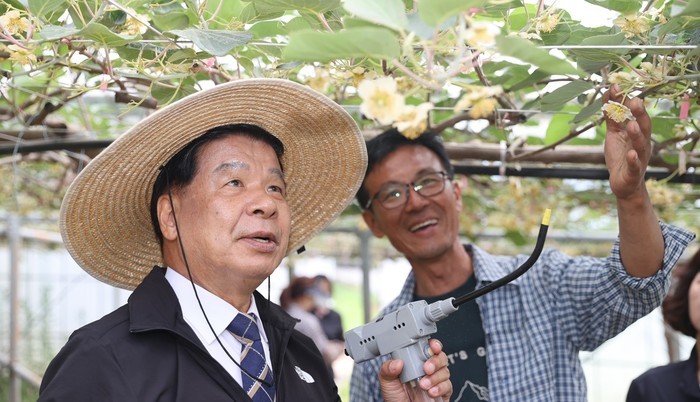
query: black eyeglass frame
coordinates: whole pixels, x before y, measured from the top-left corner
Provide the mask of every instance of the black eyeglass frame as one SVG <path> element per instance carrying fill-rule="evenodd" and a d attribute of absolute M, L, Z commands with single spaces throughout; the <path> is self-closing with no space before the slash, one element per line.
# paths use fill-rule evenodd
<path fill-rule="evenodd" d="M 394 206 L 387 207 L 381 199 L 379 202 L 385 209 L 394 209 L 405 205 L 409 198 L 409 193 L 411 188 L 416 193 L 424 197 L 432 197 L 444 191 L 445 187 L 445 180 L 452 180 L 453 178 L 445 171 L 439 171 L 435 172 L 431 172 L 423 174 L 411 183 L 396 183 L 400 185 L 403 184 L 405 189 L 402 193 L 405 197 L 403 202 Z M 442 176 L 440 181 L 442 184 L 439 190 L 433 193 L 427 195 L 420 192 L 424 188 L 425 188 L 423 184 L 416 184 L 416 182 L 420 182 L 426 177 L 432 175 L 438 175 Z M 364 210 L 369 210 L 375 200 L 383 190 L 381 187 L 368 201 L 364 206 Z"/>

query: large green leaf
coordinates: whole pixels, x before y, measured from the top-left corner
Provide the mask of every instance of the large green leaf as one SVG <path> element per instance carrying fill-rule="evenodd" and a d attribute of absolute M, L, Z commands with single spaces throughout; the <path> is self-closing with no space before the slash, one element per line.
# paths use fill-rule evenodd
<path fill-rule="evenodd" d="M 579 45 L 590 47 L 585 49 L 574 49 L 569 52 L 577 58 L 583 58 L 592 61 L 602 61 L 609 62 L 616 59 L 620 56 L 629 53 L 631 49 L 623 49 L 603 48 L 603 46 L 617 46 L 630 44 L 629 42 L 625 37 L 624 33 L 619 33 L 615 35 L 603 35 L 593 36 L 583 40 Z"/>
<path fill-rule="evenodd" d="M 202 18 L 208 22 L 208 29 L 225 29 L 230 27 L 232 21 L 239 20 L 244 8 L 244 5 L 241 0 L 208 0 L 203 3 Z"/>
<path fill-rule="evenodd" d="M 344 7 L 347 12 L 365 20 L 396 30 L 405 30 L 408 26 L 408 20 L 405 11 L 405 7 L 402 0 L 345 0 Z"/>
<path fill-rule="evenodd" d="M 496 41 L 497 47 L 503 55 L 510 56 L 531 64 L 551 74 L 567 74 L 578 75 L 579 71 L 567 61 L 560 59 L 537 47 L 531 42 L 525 39 L 514 36 L 497 36 Z"/>
<path fill-rule="evenodd" d="M 514 85 L 509 88 L 507 88 L 509 92 L 519 91 L 520 90 L 528 87 L 550 76 L 549 73 L 540 69 L 537 69 L 530 74 L 523 80 L 514 84 Z"/>
<path fill-rule="evenodd" d="M 140 35 L 120 35 L 110 30 L 105 26 L 99 23 L 91 22 L 80 30 L 79 34 L 86 38 L 105 45 L 114 47 L 119 46 L 123 46 L 131 42 L 138 41 L 141 37 Z"/>
<path fill-rule="evenodd" d="M 23 3 L 18 0 L 5 0 L 2 2 L 0 2 L 0 14 L 4 14 L 5 13 L 11 8 L 19 9 L 23 9 L 25 7 Z"/>
<path fill-rule="evenodd" d="M 171 103 L 186 96 L 197 92 L 195 87 L 196 83 L 192 77 L 187 77 L 178 82 L 161 83 L 155 82 L 151 89 L 151 96 L 158 100 L 158 105 L 162 107 L 167 104 Z"/>
<path fill-rule="evenodd" d="M 49 20 L 53 20 L 65 11 L 67 4 L 66 0 L 28 0 L 28 8 L 31 14 L 35 16 L 45 18 Z"/>
<path fill-rule="evenodd" d="M 296 60 L 326 62 L 337 59 L 346 59 L 354 57 L 372 57 L 389 59 L 399 57 L 400 49 L 398 39 L 394 32 L 385 28 L 373 27 L 359 27 L 337 32 L 319 32 L 307 30 L 294 32 L 290 36 L 289 43 L 283 52 L 283 59 L 288 60 Z"/>
<path fill-rule="evenodd" d="M 183 8 L 178 4 L 171 4 L 165 5 L 161 5 L 154 9 L 152 24 L 161 31 L 170 31 L 178 29 L 185 29 L 198 21 L 197 15 L 190 8 Z"/>
<path fill-rule="evenodd" d="M 640 0 L 584 0 L 589 3 L 603 7 L 610 10 L 617 11 L 623 14 L 627 14 L 634 13 L 640 11 L 642 5 Z"/>
<path fill-rule="evenodd" d="M 516 32 L 521 30 L 527 25 L 529 21 L 532 16 L 536 15 L 537 9 L 536 5 L 532 4 L 528 4 L 524 6 L 526 7 L 521 7 L 512 11 L 508 16 L 507 22 L 510 32 Z"/>
<path fill-rule="evenodd" d="M 83 28 L 88 23 L 89 23 L 100 8 L 103 0 L 82 0 L 77 2 L 73 1 L 70 7 L 68 7 L 68 12 L 75 27 L 79 29 Z"/>
<path fill-rule="evenodd" d="M 299 16 L 292 19 L 285 23 L 279 22 L 280 24 L 284 24 L 284 27 L 288 33 L 301 30 L 312 29 L 316 28 L 318 24 L 318 21 L 311 21 L 303 16 Z"/>
<path fill-rule="evenodd" d="M 584 92 L 594 87 L 591 82 L 579 80 L 575 80 L 558 88 L 542 97 L 541 102 L 541 111 L 552 111 L 559 110 L 569 101 L 575 98 Z"/>
<path fill-rule="evenodd" d="M 570 119 L 570 116 L 565 114 L 557 114 L 552 117 L 549 123 L 545 136 L 545 144 L 549 145 L 558 141 L 568 136 L 571 127 L 569 123 Z"/>
<path fill-rule="evenodd" d="M 278 21 L 264 21 L 258 22 L 252 25 L 248 30 L 252 35 L 256 39 L 269 38 L 274 37 L 279 35 L 284 36 L 288 34 L 286 29 L 286 25 L 282 24 Z"/>
<path fill-rule="evenodd" d="M 264 14 L 279 12 L 286 12 L 289 10 L 295 10 L 319 13 L 324 13 L 338 8 L 342 5 L 340 0 L 252 0 L 252 3 L 257 11 Z"/>
<path fill-rule="evenodd" d="M 173 30 L 171 32 L 179 36 L 190 40 L 198 46 L 202 50 L 214 56 L 222 56 L 226 55 L 234 48 L 242 45 L 250 41 L 252 34 L 248 32 L 241 32 L 221 30 L 206 30 L 193 28 L 182 30 Z"/>
<path fill-rule="evenodd" d="M 421 18 L 425 23 L 433 27 L 439 26 L 443 22 L 449 18 L 469 9 L 473 7 L 480 7 L 484 5 L 485 1 L 483 0 L 421 0 L 418 5 L 418 11 Z"/>
<path fill-rule="evenodd" d="M 600 97 L 593 101 L 593 102 L 581 109 L 581 110 L 574 118 L 570 123 L 576 124 L 580 123 L 584 121 L 597 114 L 601 110 L 602 106 L 602 100 Z"/>
<path fill-rule="evenodd" d="M 690 0 L 692 1 L 688 1 L 686 6 L 681 13 L 677 14 L 680 15 L 694 17 L 696 17 L 700 16 L 700 2 L 696 0 Z"/>
<path fill-rule="evenodd" d="M 38 35 L 42 40 L 47 41 L 54 41 L 63 38 L 75 35 L 78 30 L 73 28 L 66 27 L 54 25 L 44 25 Z"/>

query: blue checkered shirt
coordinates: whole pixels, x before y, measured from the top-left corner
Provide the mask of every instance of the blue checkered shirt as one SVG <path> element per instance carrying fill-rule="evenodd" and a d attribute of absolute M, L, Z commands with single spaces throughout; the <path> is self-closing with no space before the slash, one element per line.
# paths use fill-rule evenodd
<path fill-rule="evenodd" d="M 695 235 L 685 230 L 661 223 L 665 246 L 663 266 L 655 275 L 647 278 L 638 278 L 628 275 L 622 264 L 619 251 L 619 238 L 614 244 L 611 254 L 606 258 L 572 257 L 551 249 L 545 250 L 535 265 L 525 274 L 514 281 L 477 299 L 481 314 L 487 345 L 488 380 L 490 400 L 498 402 L 507 401 L 585 402 L 587 398 L 584 373 L 578 356 L 579 352 L 593 350 L 660 305 L 670 285 L 671 270 Z M 474 269 L 479 288 L 510 273 L 526 260 L 528 256 L 493 256 L 475 246 L 471 246 Z M 351 379 L 350 402 L 382 401 L 377 373 L 388 355 L 355 365 Z M 414 296 L 415 276 L 410 272 L 399 295 L 380 312 L 380 317 L 412 301 Z M 452 378 L 455 400 L 467 379 Z M 435 337 L 440 338 L 440 322 Z"/>

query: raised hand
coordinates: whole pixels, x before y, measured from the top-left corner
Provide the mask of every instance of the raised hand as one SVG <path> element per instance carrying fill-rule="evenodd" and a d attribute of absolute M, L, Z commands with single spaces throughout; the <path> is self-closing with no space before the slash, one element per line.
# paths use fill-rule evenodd
<path fill-rule="evenodd" d="M 644 195 L 644 176 L 652 153 L 651 134 L 651 121 L 641 98 L 629 98 L 621 94 L 617 86 L 612 86 L 603 96 L 605 113 L 606 125 L 606 135 L 604 149 L 606 163 L 610 176 L 610 188 L 619 200 L 637 196 Z M 628 108 L 630 113 L 625 116 L 625 109 L 615 104 L 611 104 L 607 101 L 615 102 Z"/>

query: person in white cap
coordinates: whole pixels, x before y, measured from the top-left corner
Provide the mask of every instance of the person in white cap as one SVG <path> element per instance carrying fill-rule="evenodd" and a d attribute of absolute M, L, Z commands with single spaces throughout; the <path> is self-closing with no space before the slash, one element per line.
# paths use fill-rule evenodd
<path fill-rule="evenodd" d="M 102 282 L 134 291 L 126 305 L 75 332 L 45 370 L 38 401 L 292 401 L 339 401 L 338 391 L 318 349 L 309 338 L 294 330 L 295 321 L 256 290 L 290 252 L 295 251 L 338 216 L 353 198 L 366 169 L 366 147 L 356 123 L 339 105 L 310 89 L 290 81 L 275 79 L 251 79 L 230 82 L 193 94 L 152 114 L 114 141 L 80 173 L 67 192 L 61 208 L 60 227 L 66 247 L 82 268 Z M 423 364 L 426 375 L 419 384 L 429 395 L 449 398 L 452 392 L 446 358 L 438 341 L 431 343 L 432 356 Z M 403 362 L 396 360 L 387 364 L 379 375 L 386 401 L 409 401 L 399 378 Z"/>

